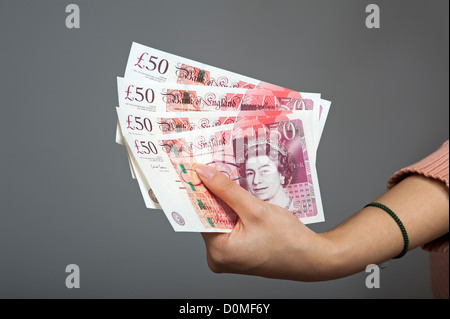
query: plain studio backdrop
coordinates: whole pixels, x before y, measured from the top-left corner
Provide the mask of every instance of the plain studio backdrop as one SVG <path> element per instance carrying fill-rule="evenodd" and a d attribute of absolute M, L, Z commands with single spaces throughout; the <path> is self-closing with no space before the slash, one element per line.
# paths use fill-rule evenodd
<path fill-rule="evenodd" d="M 137 184 L 131 177 L 125 149 L 115 143 L 117 93 L 115 76 L 123 76 L 132 41 L 295 90 L 320 93 L 333 103 L 318 150 L 317 166 L 326 222 L 308 226 L 319 233 L 332 228 L 384 192 L 389 178 L 396 170 L 413 163 L 435 150 L 449 137 L 449 1 L 234 1 L 26 1 L 1 0 L 0 5 L 1 134 L 0 199 L 0 298 L 432 298 L 428 254 L 418 248 L 380 271 L 380 288 L 368 289 L 365 283 L 368 273 L 362 272 L 349 277 L 326 282 L 306 283 L 230 274 L 214 274 L 207 267 L 203 242 L 199 233 L 174 233 L 162 211 L 146 209 Z M 75 2 L 80 8 L 80 29 L 66 28 L 66 6 Z M 366 5 L 376 3 L 380 10 L 380 29 L 366 28 Z M 68 264 L 77 264 L 80 270 L 80 289 L 68 289 L 65 284 Z"/>

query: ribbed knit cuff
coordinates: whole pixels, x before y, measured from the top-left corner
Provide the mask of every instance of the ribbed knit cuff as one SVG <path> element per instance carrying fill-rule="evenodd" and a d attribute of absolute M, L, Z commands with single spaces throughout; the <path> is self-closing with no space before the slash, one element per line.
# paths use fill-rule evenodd
<path fill-rule="evenodd" d="M 435 179 L 439 180 L 445 183 L 448 189 L 449 187 L 449 141 L 447 140 L 439 149 L 430 155 L 418 162 L 414 164 L 402 169 L 397 172 L 389 179 L 388 184 L 388 189 L 390 189 L 401 181 L 408 176 L 412 174 L 419 174 Z"/>
<path fill-rule="evenodd" d="M 447 140 L 439 149 L 419 162 L 402 169 L 395 173 L 388 181 L 388 189 L 393 187 L 411 174 L 419 174 L 444 182 L 449 189 L 449 141 Z M 429 243 L 425 244 L 422 248 L 427 251 L 438 252 L 449 252 L 449 234 L 447 234 Z"/>

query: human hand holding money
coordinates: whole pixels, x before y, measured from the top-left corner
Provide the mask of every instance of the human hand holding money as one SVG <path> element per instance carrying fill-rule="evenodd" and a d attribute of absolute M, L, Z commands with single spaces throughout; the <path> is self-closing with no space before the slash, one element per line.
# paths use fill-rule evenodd
<path fill-rule="evenodd" d="M 305 224 L 323 221 L 324 217 L 316 169 L 316 152 L 331 103 L 320 98 L 320 94 L 297 92 L 133 43 L 124 78 L 118 78 L 119 106 L 117 110 L 119 120 L 116 141 L 126 146 L 132 174 L 137 180 L 148 208 L 162 208 L 175 231 L 231 232 L 239 220 L 234 210 L 207 189 L 195 172 L 194 165 L 200 163 L 206 164 L 228 176 L 247 193 L 263 202 L 283 208 Z"/>
<path fill-rule="evenodd" d="M 326 274 L 330 271 L 321 260 L 327 256 L 330 244 L 326 239 L 315 233 L 305 226 L 288 211 L 279 206 L 266 202 L 252 195 L 233 181 L 210 166 L 195 163 L 194 168 L 204 185 L 213 193 L 233 209 L 239 217 L 236 224 L 231 233 L 201 233 L 206 245 L 208 265 L 213 272 L 220 273 L 239 273 L 282 279 L 311 280 Z"/>

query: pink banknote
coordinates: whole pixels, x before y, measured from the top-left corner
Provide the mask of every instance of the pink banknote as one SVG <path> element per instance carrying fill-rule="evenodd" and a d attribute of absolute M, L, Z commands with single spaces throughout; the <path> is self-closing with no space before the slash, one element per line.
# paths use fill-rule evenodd
<path fill-rule="evenodd" d="M 316 173 L 310 159 L 305 130 L 310 134 L 309 123 L 303 119 L 291 115 L 274 118 L 259 119 L 255 121 L 242 122 L 232 128 L 195 131 L 190 134 L 181 133 L 179 138 L 161 139 L 160 144 L 168 155 L 172 166 L 179 178 L 180 188 L 186 192 L 199 220 L 205 228 L 232 229 L 237 219 L 236 214 L 224 203 L 207 190 L 191 167 L 196 163 L 202 163 L 213 166 L 260 199 L 287 209 L 305 223 L 323 221 L 323 216 Z M 183 218 L 182 212 L 177 212 L 177 218 Z"/>
<path fill-rule="evenodd" d="M 138 78 L 163 83 L 172 83 L 224 87 L 246 88 L 250 89 L 257 88 L 265 88 L 273 90 L 287 90 L 285 88 L 225 70 L 166 52 L 133 42 L 130 52 L 125 72 L 125 77 L 130 78 Z"/>
<path fill-rule="evenodd" d="M 222 87 L 210 87 L 191 85 L 184 85 L 169 83 L 162 83 L 117 77 L 117 85 L 119 102 L 119 106 L 130 106 L 140 108 L 144 108 L 153 111 L 213 111 L 236 110 L 257 110 L 261 109 L 270 110 L 286 109 L 293 110 L 311 110 L 315 109 L 319 112 L 318 108 L 321 102 L 321 95 L 317 93 L 300 92 L 283 90 L 253 89 L 245 89 Z"/>

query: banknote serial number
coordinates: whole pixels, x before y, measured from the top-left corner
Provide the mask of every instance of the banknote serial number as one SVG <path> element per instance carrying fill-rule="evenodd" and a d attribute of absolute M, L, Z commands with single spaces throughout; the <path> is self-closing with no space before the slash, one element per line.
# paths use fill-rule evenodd
<path fill-rule="evenodd" d="M 216 313 L 229 314 L 268 314 L 269 312 L 270 304 L 246 303 L 225 303 L 221 306 L 215 305 L 195 305 L 187 303 L 185 305 L 181 305 L 179 309 L 179 314 L 197 314 L 204 315 L 208 317 Z"/>

